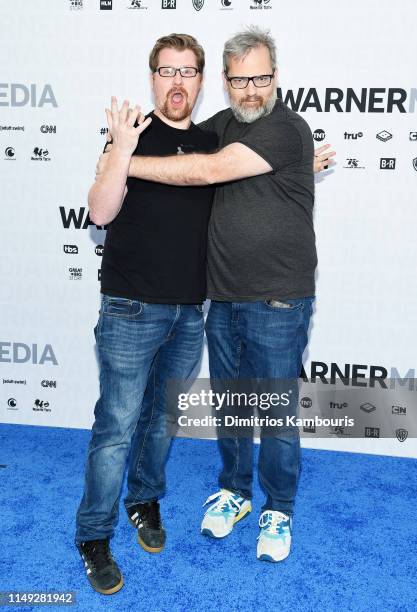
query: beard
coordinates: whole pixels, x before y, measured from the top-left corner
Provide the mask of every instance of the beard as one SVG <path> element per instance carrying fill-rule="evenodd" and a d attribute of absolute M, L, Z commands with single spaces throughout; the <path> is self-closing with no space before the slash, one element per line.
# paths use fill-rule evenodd
<path fill-rule="evenodd" d="M 188 97 L 186 90 L 180 87 L 172 87 L 168 92 L 165 99 L 164 103 L 160 109 L 161 113 L 168 119 L 172 121 L 181 121 L 191 115 L 192 109 L 191 105 L 189 104 Z M 185 102 L 180 108 L 176 108 L 172 106 L 171 99 L 175 93 L 180 93 L 183 95 Z"/>
<path fill-rule="evenodd" d="M 275 87 L 270 96 L 265 100 L 260 96 L 245 97 L 240 99 L 237 103 L 230 99 L 230 106 L 237 121 L 244 123 L 251 123 L 264 116 L 268 115 L 274 108 L 277 98 L 277 91 Z M 244 107 L 244 101 L 255 101 L 259 103 L 256 107 Z"/>

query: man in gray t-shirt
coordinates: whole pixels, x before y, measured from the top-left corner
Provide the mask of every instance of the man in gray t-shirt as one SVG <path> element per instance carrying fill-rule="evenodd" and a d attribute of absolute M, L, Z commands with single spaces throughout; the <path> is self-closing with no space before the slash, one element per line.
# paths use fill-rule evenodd
<path fill-rule="evenodd" d="M 226 381 L 254 384 L 260 389 L 285 390 L 279 400 L 293 398 L 285 413 L 294 412 L 298 403 L 297 390 L 314 297 L 314 274 L 317 263 L 312 216 L 314 197 L 313 164 L 314 149 L 311 133 L 306 122 L 277 99 L 276 45 L 268 33 L 252 26 L 224 43 L 224 81 L 231 107 L 199 125 L 217 132 L 221 148 L 213 154 L 190 154 L 164 157 L 132 157 L 128 175 L 139 179 L 183 186 L 218 184 L 209 227 L 208 265 L 208 297 L 212 300 L 206 323 L 212 387 L 219 388 Z M 300 463 L 300 444 L 298 428 L 289 426 L 261 436 L 258 470 L 261 485 L 266 495 L 259 521 L 260 531 L 257 546 L 257 557 L 262 560 L 281 561 L 290 553 L 293 513 Z M 217 538 L 227 536 L 237 522 L 251 511 L 253 440 L 236 427 L 231 434 L 218 440 L 223 466 L 219 479 L 220 490 L 207 498 L 211 504 L 203 517 L 201 533 Z"/>
<path fill-rule="evenodd" d="M 209 228 L 208 257 L 208 297 L 213 300 L 228 301 L 252 301 L 271 298 L 281 299 L 305 297 L 314 294 L 314 274 L 317 262 L 312 214 L 314 201 L 313 157 L 314 151 L 312 135 L 307 122 L 277 99 L 271 113 L 249 124 L 238 121 L 230 108 L 220 112 L 198 126 L 217 132 L 220 148 L 233 143 L 241 143 L 262 157 L 272 168 L 271 172 L 235 182 L 223 184 L 217 187 Z"/>

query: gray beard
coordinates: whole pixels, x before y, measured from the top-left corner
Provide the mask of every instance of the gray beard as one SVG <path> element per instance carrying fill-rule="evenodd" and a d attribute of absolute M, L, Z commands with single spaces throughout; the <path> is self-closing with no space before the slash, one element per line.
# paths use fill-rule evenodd
<path fill-rule="evenodd" d="M 230 99 L 230 106 L 235 117 L 239 122 L 246 123 L 251 123 L 266 115 L 270 114 L 274 107 L 277 99 L 277 91 L 278 90 L 274 89 L 271 95 L 263 105 L 255 109 L 243 107 L 236 103 L 233 103 Z"/>

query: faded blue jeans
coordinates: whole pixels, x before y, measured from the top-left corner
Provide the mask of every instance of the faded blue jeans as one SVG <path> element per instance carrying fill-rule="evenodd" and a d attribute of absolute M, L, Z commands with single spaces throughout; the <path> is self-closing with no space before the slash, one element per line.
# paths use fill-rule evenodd
<path fill-rule="evenodd" d="M 274 306 L 266 301 L 242 302 L 228 302 L 212 301 L 205 326 L 209 352 L 210 378 L 214 387 L 217 380 L 242 379 L 246 381 L 258 379 L 275 379 L 293 381 L 299 378 L 302 366 L 302 356 L 308 340 L 308 330 L 314 297 L 284 300 L 289 307 Z M 266 495 L 266 500 L 262 510 L 278 510 L 292 516 L 301 460 L 298 428 L 294 427 L 291 432 L 279 433 L 275 436 L 261 437 L 258 470 L 260 483 Z M 253 442 L 251 438 L 235 436 L 219 438 L 218 443 L 224 467 L 219 477 L 219 486 L 232 491 L 248 499 L 252 499 L 253 465 Z"/>
<path fill-rule="evenodd" d="M 98 323 L 94 330 L 98 349 L 100 376 L 100 395 L 94 410 L 95 419 L 89 444 L 86 464 L 84 493 L 77 513 L 75 542 L 111 537 L 118 522 L 121 488 L 130 449 L 128 469 L 128 495 L 124 501 L 125 507 L 157 499 L 165 493 L 165 464 L 171 440 L 166 434 L 165 385 L 170 378 L 189 379 L 198 364 L 201 356 L 204 329 L 203 306 L 199 305 L 154 304 L 103 295 Z"/>

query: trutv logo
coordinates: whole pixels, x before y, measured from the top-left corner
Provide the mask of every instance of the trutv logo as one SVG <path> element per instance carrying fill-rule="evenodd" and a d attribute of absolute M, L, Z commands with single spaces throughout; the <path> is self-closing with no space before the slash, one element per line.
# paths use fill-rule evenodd
<path fill-rule="evenodd" d="M 96 225 L 90 219 L 88 211 L 85 207 L 81 207 L 77 210 L 72 208 L 67 209 L 63 206 L 59 207 L 62 222 L 64 229 L 87 229 L 91 224 L 92 226 Z M 95 226 L 100 230 L 106 230 L 108 226 L 106 225 L 104 226 Z"/>

